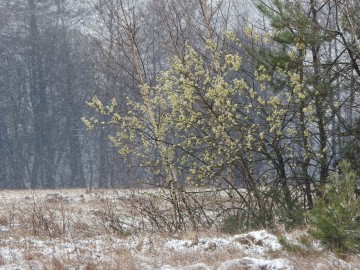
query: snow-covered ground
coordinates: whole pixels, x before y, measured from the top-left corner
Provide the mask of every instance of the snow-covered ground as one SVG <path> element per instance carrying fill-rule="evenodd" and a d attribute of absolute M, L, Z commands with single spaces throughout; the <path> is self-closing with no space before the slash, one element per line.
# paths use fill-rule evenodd
<path fill-rule="evenodd" d="M 116 203 L 111 192 L 78 190 L 68 190 L 56 191 L 45 190 L 41 191 L 0 191 L 0 269 L 113 269 L 178 270 L 182 269 L 193 270 L 215 269 L 220 270 L 251 269 L 360 269 L 360 257 L 356 253 L 342 260 L 331 253 L 322 251 L 320 244 L 312 239 L 305 231 L 295 231 L 291 233 L 283 233 L 282 238 L 300 248 L 295 251 L 290 251 L 280 243 L 278 236 L 263 230 L 234 235 L 226 235 L 215 231 L 191 232 L 175 235 L 160 233 L 138 233 L 125 234 L 110 228 L 103 217 L 104 213 L 111 211 Z"/>

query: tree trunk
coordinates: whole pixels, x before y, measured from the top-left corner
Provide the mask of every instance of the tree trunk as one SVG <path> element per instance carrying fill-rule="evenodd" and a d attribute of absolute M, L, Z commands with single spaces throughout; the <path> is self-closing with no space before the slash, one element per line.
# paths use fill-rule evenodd
<path fill-rule="evenodd" d="M 33 110 L 34 132 L 34 157 L 31 181 L 31 188 L 45 187 L 50 188 L 55 186 L 51 161 L 52 161 L 51 154 L 51 131 L 48 119 L 48 103 L 46 93 L 46 82 L 43 64 L 43 59 L 40 46 L 40 36 L 35 13 L 36 11 L 34 0 L 28 0 L 28 4 L 30 12 L 29 32 L 30 52 L 29 58 L 30 62 L 30 97 Z"/>

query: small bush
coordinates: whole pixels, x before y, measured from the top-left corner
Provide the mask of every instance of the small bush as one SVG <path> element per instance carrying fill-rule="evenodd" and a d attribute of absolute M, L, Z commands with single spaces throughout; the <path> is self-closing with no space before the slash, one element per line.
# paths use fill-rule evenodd
<path fill-rule="evenodd" d="M 240 220 L 238 215 L 229 215 L 229 216 L 225 218 L 223 223 L 222 230 L 224 233 L 233 234 L 240 232 L 241 226 Z"/>
<path fill-rule="evenodd" d="M 290 242 L 286 237 L 282 236 L 278 238 L 279 242 L 284 248 L 286 250 L 290 252 L 294 252 L 294 253 L 302 251 L 302 250 L 301 246 L 298 245 Z"/>
<path fill-rule="evenodd" d="M 341 173 L 334 173 L 330 178 L 330 182 L 323 191 L 323 196 L 317 199 L 315 206 L 307 215 L 310 221 L 314 226 L 310 233 L 315 237 L 322 241 L 324 245 L 332 250 L 341 254 L 350 251 L 360 251 L 360 200 L 355 196 L 354 189 L 356 182 L 357 176 L 350 168 L 350 163 L 342 163 L 340 166 Z"/>
<path fill-rule="evenodd" d="M 286 230 L 290 230 L 302 226 L 304 222 L 304 209 L 301 204 L 294 200 L 292 203 L 292 208 L 290 209 L 286 206 L 283 204 L 277 204 L 275 212 L 275 216 L 277 223 L 282 224 L 285 228 Z"/>

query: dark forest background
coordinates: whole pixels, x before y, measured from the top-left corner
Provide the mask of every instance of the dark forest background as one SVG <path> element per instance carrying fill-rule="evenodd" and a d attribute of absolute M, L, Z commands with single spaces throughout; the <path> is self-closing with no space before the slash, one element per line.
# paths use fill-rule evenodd
<path fill-rule="evenodd" d="M 304 103 L 314 103 L 315 121 L 308 129 L 312 132 L 311 147 L 297 138 L 295 152 L 302 153 L 297 157 L 283 160 L 282 154 L 267 157 L 274 165 L 275 176 L 284 174 L 296 165 L 304 178 L 323 181 L 343 158 L 351 159 L 354 169 L 358 168 L 358 143 L 359 127 L 357 123 L 360 49 L 359 41 L 360 29 L 359 3 L 355 1 L 255 1 L 257 9 L 252 1 L 156 0 L 139 1 L 133 0 L 1 0 L 0 5 L 0 189 L 79 187 L 108 187 L 132 185 L 150 171 L 139 170 L 137 158 L 121 157 L 107 138 L 117 132 L 115 127 L 99 128 L 88 131 L 81 117 L 92 118 L 92 112 L 85 103 L 95 95 L 106 103 L 115 97 L 120 104 L 126 105 L 125 95 L 137 100 L 140 84 L 156 85 L 156 75 L 168 68 L 168 60 L 173 56 L 184 56 L 186 45 L 201 53 L 207 38 L 218 40 L 228 31 L 232 32 L 243 46 L 232 45 L 231 49 L 243 57 L 242 76 L 250 85 L 254 79 L 252 75 L 261 63 L 270 68 L 287 61 L 289 69 L 300 74 L 309 87 L 309 100 Z M 300 104 L 296 110 L 296 126 L 301 129 L 301 113 L 305 107 Z M 257 40 L 263 40 L 267 32 L 277 33 L 270 45 Z M 289 86 L 276 82 L 270 90 L 277 93 Z M 294 61 L 288 54 L 292 47 L 299 50 L 298 61 Z M 313 89 L 319 89 L 320 95 L 311 96 Z M 259 162 L 253 166 L 257 171 L 264 164 Z M 302 55 L 304 48 L 299 48 L 299 44 L 304 44 L 306 52 Z M 257 37 L 248 31 L 259 31 Z M 227 49 L 218 43 L 218 50 Z M 126 110 L 126 106 L 119 106 L 120 110 Z M 322 157 L 316 157 L 318 152 L 323 153 Z"/>

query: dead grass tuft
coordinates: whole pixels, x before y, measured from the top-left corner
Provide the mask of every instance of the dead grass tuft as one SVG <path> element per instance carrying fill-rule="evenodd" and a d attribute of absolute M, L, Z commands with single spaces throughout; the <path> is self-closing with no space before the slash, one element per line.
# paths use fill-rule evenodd
<path fill-rule="evenodd" d="M 54 256 L 52 258 L 52 265 L 51 269 L 56 270 L 64 270 L 66 269 L 64 265 L 59 259 Z"/>
<path fill-rule="evenodd" d="M 6 261 L 1 255 L 0 258 L 0 266 L 2 266 L 6 265 L 7 262 Z"/>

